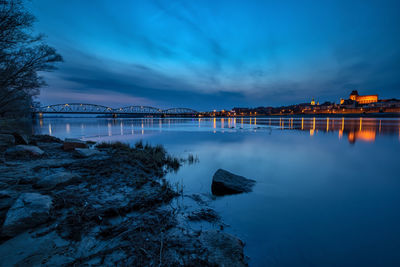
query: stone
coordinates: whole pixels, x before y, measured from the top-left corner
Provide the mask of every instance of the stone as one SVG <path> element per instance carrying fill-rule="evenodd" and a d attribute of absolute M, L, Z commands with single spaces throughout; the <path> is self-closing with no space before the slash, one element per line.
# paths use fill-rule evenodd
<path fill-rule="evenodd" d="M 243 252 L 244 244 L 241 240 L 229 234 L 221 232 L 214 230 L 203 231 L 199 238 L 203 245 L 208 248 L 209 253 L 207 259 L 210 266 L 215 266 L 238 267 L 247 266 L 246 259 Z"/>
<path fill-rule="evenodd" d="M 79 179 L 79 175 L 69 172 L 61 171 L 44 177 L 40 179 L 39 180 L 36 184 L 36 187 L 50 189 L 56 187 L 56 186 L 61 184 L 65 184 L 74 180 Z"/>
<path fill-rule="evenodd" d="M 17 196 L 15 191 L 5 190 L 0 190 L 0 211 L 6 209 L 10 208 L 14 201 L 16 197 Z"/>
<path fill-rule="evenodd" d="M 6 147 L 13 146 L 15 143 L 15 139 L 13 135 L 9 134 L 0 134 L 0 147 Z"/>
<path fill-rule="evenodd" d="M 60 139 L 56 137 L 48 135 L 35 135 L 31 136 L 31 142 L 33 142 L 38 143 L 36 142 L 45 143 L 62 143 L 64 142 Z"/>
<path fill-rule="evenodd" d="M 7 157 L 18 158 L 23 158 L 40 157 L 44 155 L 44 151 L 39 148 L 40 147 L 29 145 L 18 145 L 7 149 L 5 153 L 6 158 Z"/>
<path fill-rule="evenodd" d="M 68 262 L 75 260 L 73 258 L 66 261 L 67 257 L 59 254 L 63 254 L 59 252 L 61 246 L 67 246 L 68 242 L 64 240 L 58 235 L 56 231 L 53 231 L 41 237 L 35 237 L 35 234 L 31 234 L 26 232 L 7 240 L 0 245 L 0 255 L 7 255 L 0 258 L 0 266 L 66 266 Z"/>
<path fill-rule="evenodd" d="M 191 212 L 187 217 L 189 220 L 194 221 L 200 221 L 217 222 L 220 218 L 220 217 L 217 212 L 216 213 L 213 209 L 207 208 L 202 208 L 202 209 Z"/>
<path fill-rule="evenodd" d="M 27 145 L 29 144 L 29 140 L 28 136 L 24 134 L 14 133 L 13 134 L 13 135 L 15 139 L 15 144 L 18 145 Z"/>
<path fill-rule="evenodd" d="M 218 169 L 213 177 L 212 184 L 212 194 L 219 196 L 232 194 L 236 194 L 246 192 L 252 192 L 252 187 L 255 183 L 255 181 L 250 179 L 245 178 L 245 177 L 234 174 L 222 169 Z"/>
<path fill-rule="evenodd" d="M 66 138 L 63 145 L 63 149 L 66 151 L 70 151 L 75 149 L 76 148 L 88 148 L 88 146 L 85 142 L 78 139 L 74 139 Z"/>
<path fill-rule="evenodd" d="M 2 229 L 2 235 L 11 237 L 16 235 L 24 231 L 35 227 L 47 221 L 49 217 L 50 209 L 52 205 L 52 200 L 50 196 L 40 194 L 36 193 L 22 193 L 19 197 L 8 211 Z"/>
<path fill-rule="evenodd" d="M 83 148 L 75 148 L 74 155 L 74 157 L 81 158 L 86 158 L 99 155 L 103 155 L 103 153 L 95 149 Z"/>

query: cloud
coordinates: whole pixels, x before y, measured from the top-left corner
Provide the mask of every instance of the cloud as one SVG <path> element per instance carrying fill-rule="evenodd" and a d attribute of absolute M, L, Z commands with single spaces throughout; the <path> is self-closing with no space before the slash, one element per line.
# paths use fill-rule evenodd
<path fill-rule="evenodd" d="M 99 90 L 95 92 L 83 92 L 68 90 L 49 90 L 45 88 L 41 93 L 40 97 L 42 101 L 42 105 L 61 103 L 59 104 L 70 103 L 87 103 L 91 104 L 93 103 L 110 107 L 115 108 L 125 106 L 137 105 L 158 106 L 151 100 L 146 98 L 138 97 L 131 96 L 130 94 L 125 94 L 112 91 Z"/>
<path fill-rule="evenodd" d="M 202 25 L 192 19 L 197 16 L 194 9 L 190 8 L 190 5 L 185 2 L 175 1 L 169 1 L 165 4 L 158 0 L 155 0 L 154 3 L 164 14 L 173 18 L 180 22 L 184 25 L 191 31 L 193 35 L 207 44 L 209 49 L 212 53 L 207 55 L 207 59 L 209 60 L 211 55 L 213 59 L 213 63 L 214 71 L 221 69 L 220 60 L 226 56 L 226 52 L 218 41 L 207 33 L 200 25 Z"/>
<path fill-rule="evenodd" d="M 284 4 L 267 1 L 254 2 L 244 1 L 168 1 L 164 0 L 115 2 L 99 1 L 96 12 L 91 12 L 92 4 L 75 0 L 67 1 L 34 1 L 40 23 L 40 30 L 48 34 L 50 43 L 60 51 L 65 60 L 58 71 L 46 75 L 49 85 L 41 96 L 42 101 L 63 101 L 63 95 L 78 100 L 79 95 L 84 100 L 103 101 L 103 97 L 95 97 L 97 92 L 114 103 L 118 101 L 151 103 L 161 107 L 181 106 L 203 108 L 261 105 L 265 106 L 297 103 L 307 101 L 313 97 L 325 100 L 337 101 L 341 97 L 347 96 L 349 91 L 357 89 L 362 93 L 377 93 L 385 97 L 399 97 L 400 71 L 400 55 L 398 45 L 400 30 L 396 26 L 399 19 L 395 11 L 398 4 L 385 0 L 367 3 L 336 1 L 328 5 L 293 1 Z M 362 5 L 365 16 L 356 19 L 350 10 L 359 10 Z M 51 11 L 55 8 L 67 11 L 58 13 Z"/>

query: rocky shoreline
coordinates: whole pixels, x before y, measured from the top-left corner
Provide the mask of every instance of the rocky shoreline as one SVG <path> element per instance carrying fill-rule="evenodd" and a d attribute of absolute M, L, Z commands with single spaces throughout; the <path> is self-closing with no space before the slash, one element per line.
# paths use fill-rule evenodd
<path fill-rule="evenodd" d="M 62 265 L 67 266 L 87 265 L 182 266 L 246 266 L 247 262 L 243 252 L 244 243 L 237 238 L 223 231 L 224 226 L 219 215 L 207 205 L 213 198 L 203 195 L 185 195 L 178 188 L 174 188 L 165 178 L 167 172 L 177 170 L 182 162 L 170 156 L 162 146 L 151 146 L 138 143 L 133 147 L 121 143 L 99 144 L 88 143 L 77 140 L 62 140 L 49 136 L 33 136 L 11 135 L 1 134 L 0 139 L 1 158 L 0 163 L 0 255 L 8 255 L 0 259 L 0 266 Z M 190 199 L 193 203 L 188 208 L 174 204 L 180 197 Z M 209 224 L 206 230 L 194 227 L 190 224 L 203 221 Z"/>

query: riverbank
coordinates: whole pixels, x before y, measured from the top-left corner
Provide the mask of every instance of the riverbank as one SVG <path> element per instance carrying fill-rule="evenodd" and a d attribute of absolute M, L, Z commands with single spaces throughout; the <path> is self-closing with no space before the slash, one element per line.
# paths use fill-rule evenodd
<path fill-rule="evenodd" d="M 212 116 L 213 115 L 205 116 L 200 117 L 203 118 L 234 118 L 238 119 L 245 118 L 274 118 L 285 117 L 285 118 L 289 117 L 302 118 L 302 117 L 307 118 L 320 117 L 327 118 L 325 117 L 340 118 L 358 118 L 362 117 L 377 118 L 400 118 L 400 112 L 388 112 L 386 113 L 287 113 L 267 114 L 247 115 L 227 116 L 226 114 L 222 115 L 218 115 Z"/>
<path fill-rule="evenodd" d="M 0 221 L 1 229 L 0 254 L 8 256 L 1 258 L 0 265 L 61 265 L 72 266 L 84 264 L 112 265 L 169 266 L 183 265 L 194 266 L 198 265 L 207 266 L 246 266 L 242 241 L 222 230 L 224 226 L 219 217 L 207 204 L 213 197 L 202 195 L 184 195 L 177 185 L 171 185 L 165 178 L 165 173 L 178 170 L 181 161 L 169 155 L 162 146 L 150 146 L 137 143 L 134 148 L 121 143 L 109 144 L 96 144 L 72 140 L 63 141 L 53 136 L 31 136 L 28 141 L 14 137 L 7 146 L 2 148 L 0 166 Z M 174 204 L 178 198 L 187 198 L 192 200 L 190 208 Z M 209 225 L 204 230 L 194 227 L 192 223 L 202 221 Z"/>

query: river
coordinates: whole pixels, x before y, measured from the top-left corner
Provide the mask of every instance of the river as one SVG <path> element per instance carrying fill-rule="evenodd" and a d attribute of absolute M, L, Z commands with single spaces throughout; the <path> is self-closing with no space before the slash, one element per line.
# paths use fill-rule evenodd
<path fill-rule="evenodd" d="M 210 193 L 212 176 L 219 167 L 257 181 L 254 191 L 250 193 L 216 198 L 212 205 L 227 224 L 226 231 L 235 234 L 246 243 L 245 252 L 250 258 L 250 266 L 400 266 L 400 192 L 400 120 L 395 118 L 311 118 L 291 117 L 213 118 L 164 118 L 113 119 L 101 118 L 49 118 L 38 120 L 34 127 L 34 133 L 48 134 L 62 138 L 79 138 L 97 141 L 121 141 L 133 144 L 139 140 L 153 144 L 163 144 L 172 155 L 186 158 L 190 153 L 200 160 L 195 164 L 184 164 L 177 173 L 168 174 L 168 180 L 182 182 L 185 193 Z"/>

